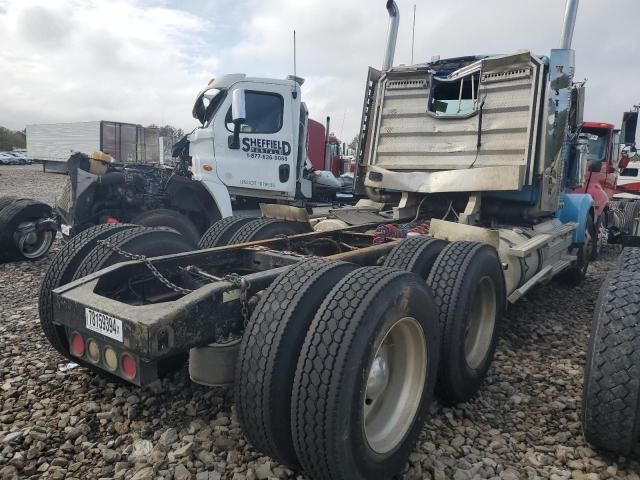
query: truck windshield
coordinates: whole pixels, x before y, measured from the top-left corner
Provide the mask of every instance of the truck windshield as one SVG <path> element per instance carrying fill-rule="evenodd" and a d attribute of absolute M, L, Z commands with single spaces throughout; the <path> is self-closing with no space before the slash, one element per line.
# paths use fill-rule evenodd
<path fill-rule="evenodd" d="M 199 93 L 194 105 L 192 112 L 193 117 L 198 120 L 204 126 L 208 123 L 219 106 L 224 96 L 222 90 L 215 88 L 208 88 Z"/>
<path fill-rule="evenodd" d="M 608 141 L 608 132 L 604 131 L 592 131 L 587 130 L 588 146 L 588 162 L 600 161 L 601 162 L 606 160 Z"/>

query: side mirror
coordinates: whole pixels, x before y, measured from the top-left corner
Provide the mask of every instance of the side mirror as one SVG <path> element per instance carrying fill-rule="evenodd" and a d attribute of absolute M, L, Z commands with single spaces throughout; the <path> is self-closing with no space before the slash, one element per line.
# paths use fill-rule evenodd
<path fill-rule="evenodd" d="M 185 159 L 188 155 L 189 151 L 189 141 L 187 135 L 184 135 L 181 139 L 172 146 L 172 158 L 181 158 Z"/>
<path fill-rule="evenodd" d="M 623 114 L 623 118 L 621 130 L 621 143 L 628 144 L 634 144 L 636 139 L 636 132 L 639 112 L 635 111 L 630 112 L 626 112 Z"/>
<path fill-rule="evenodd" d="M 244 89 L 237 89 L 232 92 L 232 121 L 235 123 L 243 123 L 246 119 L 246 114 L 245 93 Z"/>
<path fill-rule="evenodd" d="M 245 93 L 244 89 L 237 89 L 232 92 L 232 120 L 234 124 L 234 128 L 233 135 L 228 138 L 228 145 L 230 149 L 240 149 L 240 140 L 239 135 L 241 126 L 246 120 L 246 112 Z"/>
<path fill-rule="evenodd" d="M 629 156 L 625 155 L 623 155 L 620 160 L 619 165 L 620 170 L 625 170 L 629 163 L 630 163 L 631 159 Z"/>

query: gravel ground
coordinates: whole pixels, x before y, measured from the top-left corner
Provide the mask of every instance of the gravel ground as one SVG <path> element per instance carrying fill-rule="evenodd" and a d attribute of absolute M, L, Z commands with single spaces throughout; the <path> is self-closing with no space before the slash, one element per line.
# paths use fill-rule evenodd
<path fill-rule="evenodd" d="M 81 368 L 72 368 L 47 345 L 38 325 L 37 300 L 39 284 L 48 263 L 47 257 L 37 263 L 0 264 L 0 478 L 96 479 L 100 478 L 133 479 L 173 478 L 183 480 L 302 478 L 257 453 L 244 441 L 235 417 L 231 391 L 191 385 L 185 370 L 145 390 L 101 380 Z M 556 282 L 535 291 L 508 313 L 492 370 L 479 395 L 472 401 L 450 409 L 436 405 L 401 479 L 471 480 L 485 478 L 514 479 L 594 479 L 619 478 L 640 480 L 638 462 L 593 451 L 583 440 L 580 429 L 580 404 L 583 366 L 593 306 L 600 284 L 619 252 L 610 248 L 599 262 L 592 264 L 587 281 L 580 288 L 570 289 Z M 52 203 L 66 177 L 40 173 L 37 166 L 25 167 L 0 167 L 0 195 L 27 195 Z"/>
<path fill-rule="evenodd" d="M 43 173 L 42 169 L 42 165 L 31 165 L 20 166 L 12 165 L 0 165 L 0 196 L 14 196 L 25 197 L 44 202 L 53 205 L 56 199 L 61 193 L 65 182 L 68 177 L 66 175 L 51 173 Z"/>

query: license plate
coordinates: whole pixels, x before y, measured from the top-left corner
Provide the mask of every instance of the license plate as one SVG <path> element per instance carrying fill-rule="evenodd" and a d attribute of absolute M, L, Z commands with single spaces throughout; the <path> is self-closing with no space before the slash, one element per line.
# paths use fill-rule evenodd
<path fill-rule="evenodd" d="M 61 224 L 60 227 L 61 231 L 63 234 L 68 236 L 70 233 L 71 226 L 65 224 Z"/>
<path fill-rule="evenodd" d="M 109 315 L 95 311 L 89 308 L 85 308 L 86 328 L 123 343 L 123 336 L 122 321 Z"/>

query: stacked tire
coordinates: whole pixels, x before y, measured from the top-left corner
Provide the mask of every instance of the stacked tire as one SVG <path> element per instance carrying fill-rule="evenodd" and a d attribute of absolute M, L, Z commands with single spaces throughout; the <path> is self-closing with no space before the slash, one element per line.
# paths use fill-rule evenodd
<path fill-rule="evenodd" d="M 633 451 L 638 443 L 640 432 L 640 247 L 628 247 L 623 250 L 615 268 L 610 272 L 604 281 L 597 299 L 592 323 L 584 377 L 582 408 L 583 429 L 586 440 L 595 446 L 616 453 L 626 455 Z"/>
<path fill-rule="evenodd" d="M 56 229 L 53 222 L 44 222 L 52 219 L 53 215 L 51 207 L 41 202 L 13 197 L 0 197 L 0 261 L 38 260 L 47 254 L 56 237 Z"/>

